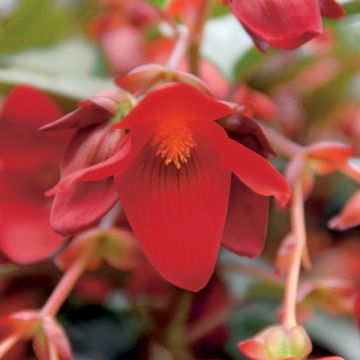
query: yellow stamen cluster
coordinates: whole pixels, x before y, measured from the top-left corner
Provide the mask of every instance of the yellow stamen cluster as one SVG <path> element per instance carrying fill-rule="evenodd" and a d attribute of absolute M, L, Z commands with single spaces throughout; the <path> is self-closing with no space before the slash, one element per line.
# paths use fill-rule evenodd
<path fill-rule="evenodd" d="M 182 164 L 187 163 L 192 149 L 197 146 L 197 145 L 185 120 L 167 121 L 169 122 L 164 121 L 159 126 L 155 136 L 152 142 L 152 146 L 158 146 L 156 150 L 156 156 L 160 156 L 164 160 L 166 165 L 173 163 L 177 169 L 180 169 Z"/>

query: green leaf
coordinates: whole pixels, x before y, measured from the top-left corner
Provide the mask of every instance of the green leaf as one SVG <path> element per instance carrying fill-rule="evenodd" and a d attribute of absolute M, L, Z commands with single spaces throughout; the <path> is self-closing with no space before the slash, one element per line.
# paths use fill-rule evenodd
<path fill-rule="evenodd" d="M 262 62 L 266 55 L 262 54 L 254 47 L 252 47 L 239 59 L 233 71 L 233 77 L 236 81 L 242 78 L 247 75 L 251 74 L 261 62 Z"/>
<path fill-rule="evenodd" d="M 38 46 L 47 46 L 56 42 L 67 34 L 69 30 L 71 22 L 71 14 L 67 8 L 63 7 L 56 7 L 54 1 L 50 0 L 22 0 L 11 14 L 0 22 L 0 48 L 2 53 L 10 52 L 14 52 L 31 47 Z"/>
<path fill-rule="evenodd" d="M 360 4 L 359 0 L 355 0 L 348 3 L 344 4 L 346 15 L 349 15 L 360 14 Z"/>
<path fill-rule="evenodd" d="M 169 3 L 169 0 L 147 0 L 147 2 L 156 7 L 162 9 L 166 7 Z"/>

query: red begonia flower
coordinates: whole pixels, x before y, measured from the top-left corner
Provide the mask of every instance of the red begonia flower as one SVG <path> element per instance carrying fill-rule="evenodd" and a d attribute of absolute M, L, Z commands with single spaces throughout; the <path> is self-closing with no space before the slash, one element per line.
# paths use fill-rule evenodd
<path fill-rule="evenodd" d="M 232 172 L 247 187 L 261 196 L 275 196 L 281 205 L 285 205 L 289 198 L 290 188 L 277 170 L 260 155 L 228 137 L 224 129 L 212 121 L 230 114 L 232 110 L 226 105 L 208 96 L 191 86 L 179 83 L 170 83 L 150 93 L 114 128 L 130 129 L 122 148 L 106 161 L 71 174 L 60 181 L 55 191 L 61 192 L 76 184 L 78 180 L 95 181 L 114 176 L 120 199 L 133 230 L 149 260 L 162 276 L 177 286 L 196 291 L 204 287 L 208 281 L 213 271 L 225 223 L 228 206 Z"/>
<path fill-rule="evenodd" d="M 344 14 L 343 8 L 334 0 L 257 0 L 250 1 L 244 0 L 226 0 L 234 14 L 242 24 L 246 30 L 251 36 L 259 49 L 266 50 L 268 45 L 279 48 L 292 49 L 299 47 L 316 36 L 323 32 L 321 16 L 336 18 L 341 18 Z"/>
<path fill-rule="evenodd" d="M 43 134 L 38 132 L 38 128 L 46 123 L 62 116 L 62 112 L 50 98 L 33 87 L 22 85 L 14 88 L 3 101 L 0 117 L 0 158 L 2 165 L 0 172 L 0 250 L 14 261 L 21 263 L 33 262 L 48 256 L 56 250 L 62 243 L 63 239 L 51 230 L 49 219 L 50 203 L 43 195 L 45 190 L 55 183 L 58 179 L 58 172 L 57 168 L 65 138 L 63 134 Z"/>

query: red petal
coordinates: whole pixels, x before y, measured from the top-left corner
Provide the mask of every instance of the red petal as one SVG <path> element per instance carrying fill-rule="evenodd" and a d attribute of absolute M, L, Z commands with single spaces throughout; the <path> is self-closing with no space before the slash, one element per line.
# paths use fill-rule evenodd
<path fill-rule="evenodd" d="M 270 119 L 274 117 L 276 112 L 276 108 L 274 103 L 270 97 L 265 94 L 250 88 L 246 84 L 241 84 L 236 90 L 232 98 L 236 102 L 243 104 L 249 104 L 253 106 L 255 112 L 255 116 L 265 119 Z"/>
<path fill-rule="evenodd" d="M 228 0 L 230 6 L 235 15 L 254 36 L 261 39 L 275 47 L 289 49 L 297 48 L 314 37 L 322 32 L 322 25 L 318 0 L 305 0 L 301 1 L 295 0 L 255 0 L 251 1 L 245 0 Z"/>
<path fill-rule="evenodd" d="M 240 143 L 250 149 L 256 152 L 264 157 L 268 157 L 270 155 L 276 155 L 275 152 L 269 142 L 259 125 L 254 121 L 244 116 L 237 116 L 228 117 L 224 122 L 223 120 L 223 125 L 230 138 Z"/>
<path fill-rule="evenodd" d="M 242 183 L 233 175 L 230 195 L 229 208 L 222 243 L 226 247 L 240 255 L 252 257 L 260 255 L 263 249 L 266 235 L 268 216 L 269 198 L 256 194 Z"/>
<path fill-rule="evenodd" d="M 237 142 L 227 137 L 225 131 L 218 125 L 214 123 L 210 123 L 208 127 L 212 132 L 207 131 L 209 139 L 220 155 L 224 166 L 232 171 L 237 177 L 237 178 L 257 194 L 265 196 L 275 196 L 278 202 L 281 206 L 285 206 L 290 198 L 290 188 L 282 175 L 265 159 L 260 155 Z"/>
<path fill-rule="evenodd" d="M 255 360 L 264 360 L 268 358 L 263 343 L 262 345 L 259 341 L 250 339 L 251 340 L 246 340 L 238 344 L 238 348 L 241 353 L 249 357 L 250 359 Z"/>
<path fill-rule="evenodd" d="M 174 120 L 181 118 L 190 121 L 209 121 L 218 119 L 232 113 L 231 108 L 209 96 L 206 95 L 192 86 L 181 83 L 170 83 L 156 89 L 150 93 L 136 106 L 132 110 L 122 121 L 115 126 L 115 128 L 128 128 L 137 124 L 142 125 L 150 122 Z"/>
<path fill-rule="evenodd" d="M 55 231 L 64 235 L 73 234 L 93 224 L 98 220 L 114 205 L 117 200 L 117 194 L 112 177 L 94 182 L 76 182 L 66 193 L 58 192 L 55 197 L 51 212 L 51 223 Z M 94 164 L 100 163 L 113 155 L 123 137 L 122 133 L 118 131 L 112 131 L 109 125 L 99 126 L 89 130 L 88 128 L 78 131 L 73 138 L 68 147 L 64 160 L 62 176 L 70 175 L 80 169 L 85 169 Z"/>
<path fill-rule="evenodd" d="M 334 217 L 329 221 L 328 226 L 333 229 L 340 230 L 346 230 L 353 227 L 360 225 L 360 191 L 357 191 L 350 199 L 346 204 L 340 214 Z"/>
<path fill-rule="evenodd" d="M 20 85 L 15 87 L 14 87 L 6 97 L 2 107 L 1 117 L 3 121 L 9 121 L 17 123 L 20 126 L 26 126 L 26 122 L 30 124 L 33 127 L 41 127 L 44 123 L 52 121 L 62 116 L 62 112 L 56 104 L 49 96 L 33 87 L 25 85 Z"/>
<path fill-rule="evenodd" d="M 354 313 L 356 323 L 360 331 L 360 293 L 359 293 L 356 298 L 355 302 Z"/>
<path fill-rule="evenodd" d="M 38 132 L 38 127 L 59 117 L 62 113 L 53 101 L 45 94 L 29 86 L 19 86 L 14 88 L 4 100 L 0 122 L 0 150 L 2 165 L 0 176 L 0 246 L 3 252 L 14 261 L 21 263 L 27 263 L 37 261 L 50 255 L 65 241 L 51 230 L 49 219 L 49 201 L 43 197 L 44 189 L 53 184 L 58 178 L 57 164 L 60 159 L 60 151 L 65 139 L 61 134 L 42 134 Z"/>
<path fill-rule="evenodd" d="M 323 16 L 335 19 L 339 19 L 345 16 L 345 11 L 342 5 L 341 5 L 335 0 L 319 0 L 320 4 L 320 7 L 322 16 Z"/>
<path fill-rule="evenodd" d="M 42 206 L 34 207 L 34 204 L 28 204 L 25 202 L 11 203 L 13 204 L 5 203 L 0 208 L 0 227 L 1 249 L 4 254 L 17 263 L 31 263 L 42 259 L 48 256 L 61 246 L 64 241 L 62 237 L 55 234 L 50 226 L 49 215 L 49 211 Z"/>
<path fill-rule="evenodd" d="M 143 65 L 136 68 L 127 74 L 116 79 L 116 84 L 128 91 L 134 93 L 143 92 L 157 85 L 168 82 L 175 81 L 186 83 L 190 84 L 207 94 L 211 94 L 207 85 L 199 78 L 186 72 L 180 71 L 174 71 L 164 66 L 156 64 L 146 64 L 148 65 Z"/>
<path fill-rule="evenodd" d="M 123 140 L 115 154 L 104 161 L 88 167 L 77 170 L 62 178 L 56 186 L 47 192 L 46 196 L 53 196 L 59 192 L 65 192 L 70 190 L 74 185 L 80 181 L 98 181 L 113 176 L 115 173 L 118 174 L 125 168 L 135 154 L 131 150 L 131 144 L 130 139 L 127 135 Z"/>
<path fill-rule="evenodd" d="M 89 100 L 88 102 L 79 108 L 72 112 L 51 123 L 47 124 L 40 129 L 42 130 L 55 130 L 85 127 L 95 125 L 106 121 L 112 114 L 105 108 Z"/>
<path fill-rule="evenodd" d="M 121 73 L 125 73 L 137 66 L 145 62 L 144 55 L 144 43 L 143 35 L 140 30 L 140 29 L 134 26 L 122 24 L 122 26 L 118 26 L 114 29 L 104 32 L 101 37 L 101 43 L 105 57 L 108 61 L 112 71 L 117 74 Z M 125 52 L 127 56 L 124 56 Z"/>
<path fill-rule="evenodd" d="M 155 149 L 149 145 L 144 146 L 137 157 L 123 174 L 116 177 L 116 181 L 120 198 L 134 232 L 141 244 L 145 253 L 153 265 L 163 277 L 175 285 L 193 291 L 198 291 L 206 285 L 214 269 L 227 210 L 230 182 L 230 172 L 221 167 L 217 155 L 209 144 L 200 137 L 196 137 L 197 147 L 192 150 L 190 160 L 178 170 L 173 164 L 167 166 L 161 158 L 155 155 Z"/>
<path fill-rule="evenodd" d="M 334 171 L 345 163 L 350 157 L 353 153 L 352 147 L 336 142 L 324 141 L 322 142 L 314 143 L 306 148 L 306 155 L 309 159 L 313 161 L 312 166 L 315 172 L 325 175 Z"/>

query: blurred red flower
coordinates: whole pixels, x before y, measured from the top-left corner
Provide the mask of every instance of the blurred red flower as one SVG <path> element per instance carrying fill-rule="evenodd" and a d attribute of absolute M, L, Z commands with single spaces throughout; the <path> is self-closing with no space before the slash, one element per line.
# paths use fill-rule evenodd
<path fill-rule="evenodd" d="M 114 177 L 120 199 L 133 230 L 141 244 L 146 255 L 162 276 L 177 286 L 196 291 L 204 287 L 213 272 L 227 214 L 232 172 L 246 186 L 259 195 L 264 197 L 274 195 L 281 205 L 285 205 L 289 197 L 289 187 L 282 176 L 260 155 L 228 137 L 224 129 L 212 121 L 231 114 L 232 110 L 226 105 L 206 95 L 188 84 L 170 83 L 149 93 L 122 121 L 117 124 L 114 128 L 130 130 L 115 153 L 106 160 L 89 167 L 78 170 L 65 176 L 53 190 L 57 194 L 72 192 L 73 186 L 78 186 L 78 181 L 97 181 Z M 62 230 L 57 225 L 57 232 Z M 258 252 L 258 248 L 250 251 Z M 62 228 L 66 229 L 65 221 Z"/>
<path fill-rule="evenodd" d="M 242 24 L 251 37 L 258 48 L 265 51 L 269 45 L 277 48 L 292 49 L 297 48 L 323 32 L 321 16 L 339 19 L 344 15 L 344 8 L 334 0 L 306 0 L 302 1 L 294 0 L 256 0 L 252 1 L 242 0 L 226 0 L 234 14 Z"/>
<path fill-rule="evenodd" d="M 40 126 L 61 116 L 62 112 L 48 96 L 30 86 L 21 85 L 14 88 L 4 100 L 0 115 L 0 159 L 1 163 L 0 176 L 0 248 L 3 253 L 16 262 L 23 263 L 36 261 L 50 255 L 62 244 L 63 239 L 51 230 L 49 219 L 50 203 L 44 196 L 44 191 L 58 180 L 58 164 L 65 139 L 64 134 L 44 134 L 37 132 Z"/>

